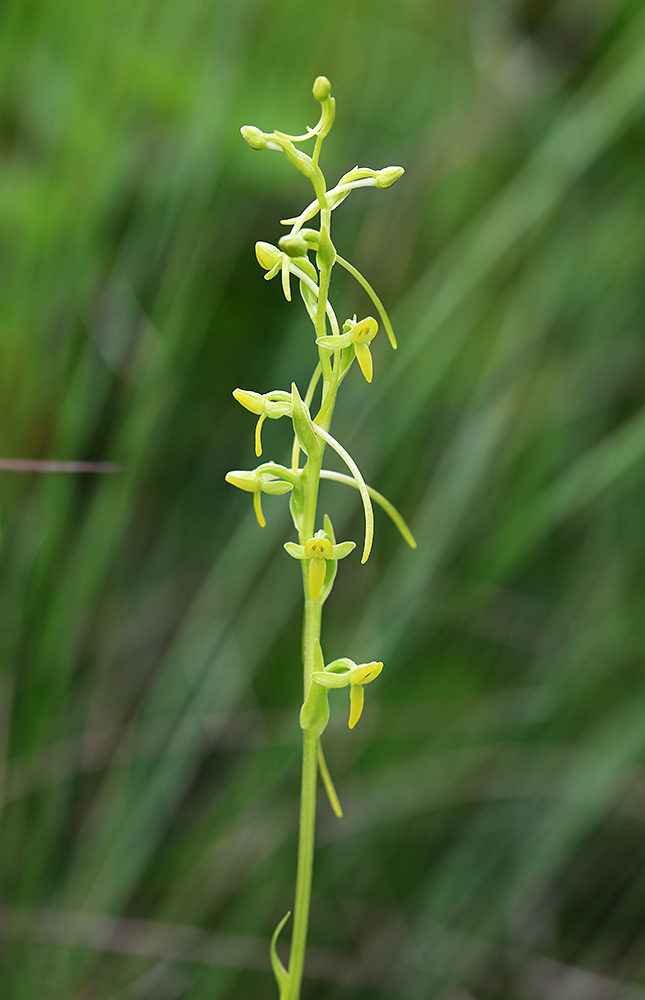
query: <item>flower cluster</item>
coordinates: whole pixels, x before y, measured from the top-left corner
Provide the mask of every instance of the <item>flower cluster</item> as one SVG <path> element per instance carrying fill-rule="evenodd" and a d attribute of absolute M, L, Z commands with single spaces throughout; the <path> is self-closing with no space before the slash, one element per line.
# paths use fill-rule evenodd
<path fill-rule="evenodd" d="M 277 131 L 267 133 L 254 126 L 242 126 L 241 133 L 252 149 L 282 152 L 313 184 L 316 197 L 298 216 L 283 221 L 290 229 L 277 246 L 259 240 L 254 250 L 267 280 L 281 274 L 285 298 L 291 302 L 291 277 L 298 280 L 301 295 L 313 325 L 320 359 L 303 399 L 294 383 L 291 391 L 275 390 L 263 393 L 236 388 L 233 393 L 238 402 L 256 416 L 255 453 L 262 456 L 261 430 L 266 419 L 290 418 L 293 424 L 294 444 L 291 468 L 267 462 L 251 471 L 233 471 L 225 477 L 231 484 L 253 494 L 255 512 L 260 526 L 266 525 L 261 506 L 261 494 L 278 495 L 292 493 L 291 510 L 299 542 L 286 542 L 284 547 L 292 557 L 306 563 L 306 599 L 323 603 L 328 595 L 338 560 L 346 557 L 356 547 L 354 542 L 336 543 L 328 517 L 324 528 L 309 532 L 304 522 L 308 488 L 317 495 L 317 483 L 312 483 L 312 473 L 317 472 L 318 479 L 326 477 L 320 461 L 327 443 L 346 461 L 353 485 L 360 491 L 365 509 L 366 535 L 364 559 L 369 555 L 373 523 L 372 498 L 392 514 L 391 505 L 366 485 L 354 461 L 329 432 L 329 420 L 339 386 L 356 360 L 367 383 L 373 380 L 373 362 L 370 346 L 378 331 L 378 320 L 372 316 L 347 318 L 341 330 L 328 296 L 331 268 L 337 263 L 351 273 L 370 297 L 395 349 L 396 343 L 390 320 L 378 296 L 361 273 L 337 253 L 330 236 L 331 214 L 355 188 L 371 186 L 382 189 L 388 188 L 403 175 L 403 168 L 396 166 L 377 170 L 358 166 L 343 175 L 334 187 L 328 190 L 318 163 L 321 142 L 332 126 L 336 110 L 328 79 L 319 76 L 314 83 L 313 92 L 322 109 L 318 124 L 297 137 Z M 308 677 L 316 684 L 329 688 L 350 685 L 352 702 L 351 725 L 352 729 L 362 710 L 363 684 L 375 677 L 383 665 L 367 674 L 351 660 L 341 659 L 323 670 L 312 671 Z M 323 382 L 320 410 L 312 416 L 311 406 L 320 378 Z M 311 138 L 317 142 L 312 156 L 297 147 Z M 320 226 L 317 230 L 304 225 L 319 214 Z M 301 469 L 298 457 L 302 450 L 307 460 Z M 407 540 L 414 545 L 410 532 L 404 531 Z"/>

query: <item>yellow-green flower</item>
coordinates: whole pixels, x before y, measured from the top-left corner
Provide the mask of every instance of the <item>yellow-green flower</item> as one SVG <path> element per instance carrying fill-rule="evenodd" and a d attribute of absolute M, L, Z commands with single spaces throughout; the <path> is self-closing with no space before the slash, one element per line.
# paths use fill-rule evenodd
<path fill-rule="evenodd" d="M 265 418 L 277 419 L 285 415 L 291 415 L 293 408 L 292 398 L 290 393 L 278 390 L 265 394 L 261 394 L 251 391 L 237 388 L 232 392 L 237 401 L 247 409 L 259 416 L 255 433 L 255 452 L 258 457 L 262 455 L 261 431 Z"/>
<path fill-rule="evenodd" d="M 373 317 L 369 316 L 359 322 L 355 319 L 346 321 L 343 327 L 343 333 L 339 336 L 325 336 L 317 339 L 316 343 L 320 346 L 333 351 L 353 346 L 358 363 L 365 378 L 368 382 L 372 382 L 373 372 L 373 364 L 369 345 L 378 331 L 378 323 Z"/>
<path fill-rule="evenodd" d="M 257 261 L 266 272 L 264 280 L 270 280 L 280 272 L 282 273 L 282 283 L 284 295 L 287 301 L 291 301 L 291 293 L 289 277 L 290 273 L 297 273 L 302 278 L 303 273 L 316 289 L 317 274 L 313 265 L 306 255 L 292 257 L 271 244 L 258 240 L 255 247 Z"/>
<path fill-rule="evenodd" d="M 225 478 L 227 482 L 245 491 L 253 493 L 253 500 L 255 513 L 260 526 L 264 527 L 266 523 L 261 506 L 261 492 L 273 495 L 282 495 L 292 490 L 294 484 L 279 478 L 273 470 L 278 468 L 268 463 L 267 467 L 260 466 L 255 470 L 250 471 L 236 470 L 228 473 Z M 279 471 L 290 475 L 287 469 Z"/>
<path fill-rule="evenodd" d="M 350 686 L 350 707 L 349 728 L 354 728 L 362 713 L 364 702 L 364 685 L 371 682 L 379 675 L 383 668 L 383 663 L 379 661 L 373 661 L 358 665 L 348 658 L 341 658 L 326 666 L 323 671 L 315 670 L 311 675 L 312 680 L 327 688 L 338 688 Z"/>
<path fill-rule="evenodd" d="M 309 561 L 309 574 L 308 579 L 311 598 L 316 599 L 322 589 L 327 569 L 327 560 L 336 560 L 344 558 L 356 547 L 352 541 L 334 544 L 325 531 L 321 528 L 315 535 L 306 542 L 304 546 L 293 542 L 288 542 L 283 545 L 286 550 L 293 558 Z"/>

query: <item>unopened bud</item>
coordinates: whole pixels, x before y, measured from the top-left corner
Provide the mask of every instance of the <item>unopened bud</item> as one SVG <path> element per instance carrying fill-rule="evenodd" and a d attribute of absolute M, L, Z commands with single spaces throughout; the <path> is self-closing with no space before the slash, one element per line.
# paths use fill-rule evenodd
<path fill-rule="evenodd" d="M 318 249 L 319 244 L 320 234 L 317 230 L 307 229 L 302 229 L 299 234 L 306 242 L 310 249 Z"/>
<path fill-rule="evenodd" d="M 331 85 L 329 80 L 324 76 L 318 76 L 314 82 L 312 90 L 314 98 L 321 103 L 326 101 L 329 99 L 331 92 Z"/>
<path fill-rule="evenodd" d="M 240 130 L 242 135 L 245 140 L 252 148 L 257 150 L 264 149 L 268 143 L 263 132 L 258 127 L 247 125 L 243 125 Z"/>
<path fill-rule="evenodd" d="M 291 258 L 303 257 L 311 247 L 300 233 L 293 235 L 289 234 L 284 236 L 279 239 L 279 248 Z"/>
<path fill-rule="evenodd" d="M 391 186 L 401 177 L 404 172 L 404 168 L 397 166 L 391 166 L 377 171 L 376 186 L 382 190 Z"/>

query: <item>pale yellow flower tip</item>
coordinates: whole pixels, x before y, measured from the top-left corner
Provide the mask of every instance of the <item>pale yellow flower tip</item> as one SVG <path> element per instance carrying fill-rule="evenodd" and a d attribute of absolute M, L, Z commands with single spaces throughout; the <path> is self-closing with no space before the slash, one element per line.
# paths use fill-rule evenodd
<path fill-rule="evenodd" d="M 326 571 L 326 559 L 314 557 L 309 560 L 309 586 L 311 598 L 315 600 L 320 592 L 324 582 Z"/>
<path fill-rule="evenodd" d="M 361 685 L 372 682 L 381 672 L 383 668 L 383 662 L 372 661 L 353 669 L 351 673 L 351 685 Z"/>
<path fill-rule="evenodd" d="M 364 702 L 364 689 L 362 685 L 352 685 L 350 688 L 350 707 L 349 728 L 353 729 L 358 721 L 362 713 Z"/>
<path fill-rule="evenodd" d="M 257 488 L 257 474 L 244 471 L 234 471 L 226 474 L 225 479 L 228 483 L 248 492 L 254 492 Z"/>
<path fill-rule="evenodd" d="M 266 405 L 264 397 L 257 393 L 236 388 L 232 393 L 235 399 L 243 406 L 250 411 L 258 415 L 264 412 Z"/>

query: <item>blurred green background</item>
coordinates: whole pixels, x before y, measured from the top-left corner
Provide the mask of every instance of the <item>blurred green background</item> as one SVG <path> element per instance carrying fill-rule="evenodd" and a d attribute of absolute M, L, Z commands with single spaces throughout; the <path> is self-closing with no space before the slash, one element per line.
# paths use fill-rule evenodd
<path fill-rule="evenodd" d="M 377 337 L 373 386 L 352 371 L 333 426 L 369 481 L 400 507 L 420 541 L 412 553 L 379 511 L 374 552 L 364 568 L 355 554 L 344 562 L 323 623 L 325 654 L 386 661 L 357 730 L 348 732 L 346 699 L 336 698 L 324 743 L 346 816 L 339 823 L 321 795 L 306 999 L 645 1000 L 645 501 L 645 280 L 645 5 L 639 0 L 397 0 L 329 0 L 324 4 L 254 0 L 6 0 L 0 16 L 0 456 L 122 461 L 125 474 L 107 477 L 0 473 L 0 800 L 0 990 L 3 1000 L 260 1000 L 277 996 L 268 963 L 268 936 L 292 903 L 299 785 L 300 573 L 281 548 L 293 535 L 284 498 L 265 497 L 266 529 L 259 530 L 248 497 L 223 482 L 227 470 L 253 467 L 253 419 L 230 396 L 236 385 L 262 392 L 307 382 L 315 358 L 311 328 L 298 297 L 288 306 L 277 282 L 264 283 L 252 249 L 256 239 L 278 242 L 280 222 L 310 201 L 309 185 L 279 154 L 252 152 L 239 135 L 240 124 L 299 133 L 318 116 L 310 85 L 320 72 L 331 78 L 338 116 L 322 156 L 329 183 L 355 165 L 403 164 L 407 173 L 392 190 L 359 190 L 334 214 L 336 246 L 367 275 L 391 311 L 400 351 Z M 362 538 L 358 494 L 329 482 L 321 496 L 340 537 Z M 331 298 L 340 317 L 370 311 L 361 292 L 340 273 Z M 265 458 L 285 461 L 288 429 L 277 422 L 264 428 Z"/>

